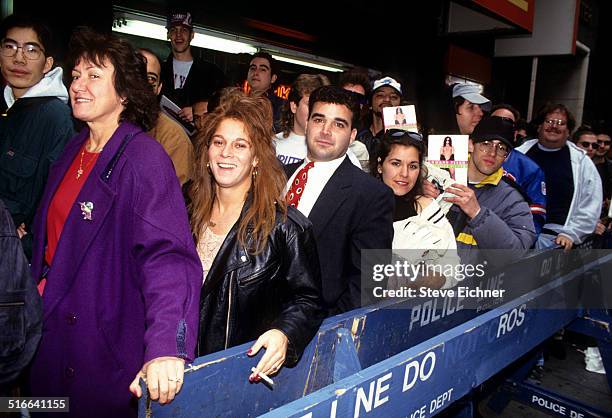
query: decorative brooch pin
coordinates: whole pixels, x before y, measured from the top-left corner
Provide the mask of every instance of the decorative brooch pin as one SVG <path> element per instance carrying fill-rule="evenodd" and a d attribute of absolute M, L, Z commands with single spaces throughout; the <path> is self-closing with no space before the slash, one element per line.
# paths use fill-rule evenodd
<path fill-rule="evenodd" d="M 92 202 L 79 202 L 80 207 L 83 217 L 84 220 L 89 220 L 90 222 L 93 218 L 92 219 L 92 214 L 94 206 Z"/>

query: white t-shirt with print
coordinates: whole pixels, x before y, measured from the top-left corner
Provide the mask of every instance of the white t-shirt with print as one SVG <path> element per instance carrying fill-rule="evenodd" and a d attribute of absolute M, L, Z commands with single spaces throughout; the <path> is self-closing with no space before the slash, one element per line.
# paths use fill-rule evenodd
<path fill-rule="evenodd" d="M 179 89 L 183 88 L 184 84 L 189 73 L 191 67 L 194 61 L 181 61 L 174 59 L 173 60 L 174 84 L 174 89 Z"/>

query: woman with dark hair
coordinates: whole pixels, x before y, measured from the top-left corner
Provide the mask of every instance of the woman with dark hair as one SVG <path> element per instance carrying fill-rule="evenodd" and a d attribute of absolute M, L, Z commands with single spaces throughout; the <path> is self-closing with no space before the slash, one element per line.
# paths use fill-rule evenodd
<path fill-rule="evenodd" d="M 454 148 L 452 142 L 452 137 L 448 136 L 444 138 L 442 147 L 440 149 L 440 160 L 445 161 L 454 161 Z M 455 167 L 450 167 L 446 170 L 448 170 L 452 179 L 455 179 Z"/>
<path fill-rule="evenodd" d="M 394 124 L 397 125 L 406 125 L 407 123 L 406 118 L 401 107 L 397 107 L 395 113 Z"/>
<path fill-rule="evenodd" d="M 189 190 L 191 225 L 204 271 L 200 308 L 199 356 L 257 339 L 247 354 L 254 355 L 263 347 L 267 350 L 248 379 L 258 382 L 261 373 L 268 375 L 278 372 L 282 365 L 296 363 L 303 350 L 316 332 L 323 318 L 320 290 L 320 269 L 311 222 L 293 207 L 287 207 L 283 194 L 286 178 L 272 146 L 272 109 L 266 98 L 231 95 L 212 113 L 208 113 L 196 141 L 196 176 Z"/>
<path fill-rule="evenodd" d="M 423 195 L 423 184 L 427 171 L 424 165 L 425 146 L 420 134 L 402 130 L 390 129 L 385 134 L 379 145 L 377 157 L 372 163 L 369 171 L 393 190 L 395 197 L 394 222 L 394 236 L 392 246 L 393 250 L 416 250 L 409 253 L 404 252 L 401 257 L 405 259 L 408 254 L 413 258 L 409 261 L 416 262 L 420 260 L 433 261 L 444 259 L 453 263 L 457 261 L 456 254 L 456 245 L 453 229 L 436 201 Z M 426 281 L 419 284 L 434 287 L 450 287 L 454 285 L 453 277 L 429 277 Z"/>
<path fill-rule="evenodd" d="M 44 323 L 42 341 L 32 366 L 31 391 L 34 396 L 70 396 L 70 416 L 83 417 L 136 416 L 136 404 L 131 393 L 140 396 L 139 377 L 145 377 L 151 397 L 165 403 L 172 400 L 181 387 L 184 362 L 192 360 L 195 349 L 201 268 L 192 239 L 179 185 L 170 159 L 159 144 L 144 133 L 156 120 L 158 105 L 147 82 L 145 63 L 127 41 L 110 34 L 98 34 L 86 28 L 74 33 L 71 43 L 72 82 L 69 89 L 74 116 L 88 125 L 66 147 L 61 157 L 52 168 L 36 219 L 32 271 L 43 297 Z"/>

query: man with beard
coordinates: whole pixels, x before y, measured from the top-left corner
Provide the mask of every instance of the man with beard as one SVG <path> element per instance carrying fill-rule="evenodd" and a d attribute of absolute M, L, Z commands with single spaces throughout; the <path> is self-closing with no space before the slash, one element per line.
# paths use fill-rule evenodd
<path fill-rule="evenodd" d="M 301 162 L 284 166 L 289 179 L 287 186 L 287 203 L 302 212 L 312 222 L 321 264 L 323 298 L 328 314 L 333 315 L 357 308 L 361 305 L 361 251 L 367 249 L 391 249 L 393 233 L 392 220 L 394 201 L 391 189 L 352 164 L 346 154 L 350 144 L 355 140 L 359 108 L 349 91 L 333 86 L 323 86 L 311 92 L 309 100 L 309 114 L 306 126 L 307 157 Z"/>
<path fill-rule="evenodd" d="M 371 114 L 372 120 L 369 129 L 365 129 L 359 133 L 356 139 L 362 142 L 366 145 L 369 155 L 373 155 L 376 151 L 376 146 L 384 132 L 383 108 L 386 107 L 400 106 L 402 95 L 402 89 L 401 84 L 394 79 L 388 76 L 374 81 L 373 85 L 371 101 Z"/>
<path fill-rule="evenodd" d="M 568 139 L 575 125 L 575 121 L 570 111 L 562 104 L 546 105 L 538 114 L 538 139 L 528 140 L 517 149 L 527 155 L 541 167 L 545 174 L 547 189 L 547 221 L 536 243 L 537 249 L 550 248 L 558 245 L 569 250 L 573 245 L 581 243 L 588 235 L 593 233 L 600 216 L 603 198 L 601 182 L 595 166 L 587 154 Z"/>
<path fill-rule="evenodd" d="M 528 204 L 514 187 L 504 181 L 502 165 L 512 148 L 514 136 L 514 125 L 510 120 L 496 116 L 483 118 L 474 129 L 469 141 L 468 186 L 454 184 L 447 191 L 456 196 L 443 199 L 454 204 L 448 215 L 456 234 L 458 249 L 529 249 L 535 241 L 535 228 Z"/>
<path fill-rule="evenodd" d="M 167 17 L 167 35 L 171 45 L 172 53 L 162 65 L 162 93 L 181 108 L 179 115 L 185 122 L 193 123 L 195 115 L 206 114 L 208 101 L 212 93 L 226 85 L 225 76 L 216 66 L 193 56 L 190 43 L 195 36 L 191 13 L 174 13 Z"/>

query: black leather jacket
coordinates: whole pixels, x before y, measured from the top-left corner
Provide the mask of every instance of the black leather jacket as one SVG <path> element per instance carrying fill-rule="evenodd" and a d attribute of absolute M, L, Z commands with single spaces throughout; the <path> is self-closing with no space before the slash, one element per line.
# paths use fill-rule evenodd
<path fill-rule="evenodd" d="M 199 356 L 254 340 L 269 329 L 278 329 L 288 337 L 289 345 L 285 364 L 291 365 L 297 362 L 305 347 L 315 335 L 324 316 L 321 299 L 321 282 L 319 261 L 310 221 L 294 208 L 290 207 L 286 220 L 277 210 L 276 224 L 263 251 L 256 255 L 250 254 L 239 242 L 237 236 L 239 221 L 233 226 L 217 254 L 203 285 L 200 303 L 200 332 L 197 350 Z M 249 203 L 248 199 L 243 208 L 242 215 L 248 209 Z"/>

